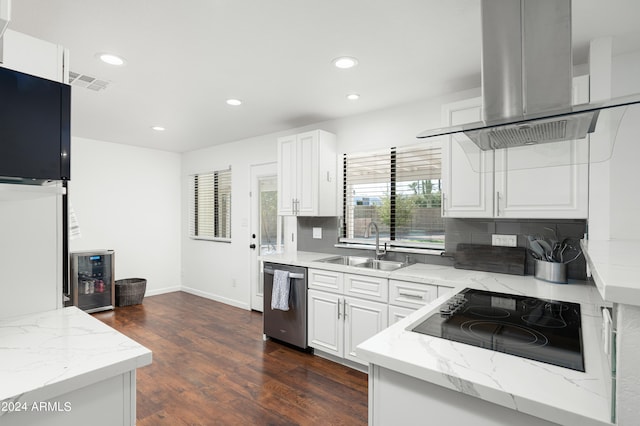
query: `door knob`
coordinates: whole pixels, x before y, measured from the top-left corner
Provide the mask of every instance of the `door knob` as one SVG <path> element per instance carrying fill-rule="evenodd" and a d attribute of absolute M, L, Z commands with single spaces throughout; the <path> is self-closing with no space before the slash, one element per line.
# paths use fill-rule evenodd
<path fill-rule="evenodd" d="M 256 244 L 252 244 L 254 243 L 250 244 L 250 246 L 248 246 L 252 249 L 255 249 L 256 248 Z"/>

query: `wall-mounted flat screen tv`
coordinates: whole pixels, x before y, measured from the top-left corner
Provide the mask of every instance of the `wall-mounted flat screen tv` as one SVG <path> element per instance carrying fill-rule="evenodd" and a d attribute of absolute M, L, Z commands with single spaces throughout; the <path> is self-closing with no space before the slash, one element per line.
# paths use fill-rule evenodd
<path fill-rule="evenodd" d="M 0 182 L 15 182 L 40 184 L 49 181 L 70 180 L 70 105 L 71 89 L 69 85 L 0 67 Z"/>

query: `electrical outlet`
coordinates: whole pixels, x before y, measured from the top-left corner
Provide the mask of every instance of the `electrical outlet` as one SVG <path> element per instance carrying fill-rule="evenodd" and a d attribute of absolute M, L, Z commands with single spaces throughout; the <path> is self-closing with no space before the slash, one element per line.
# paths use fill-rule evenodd
<path fill-rule="evenodd" d="M 322 239 L 322 228 L 320 227 L 313 227 L 312 231 L 312 235 L 313 239 Z"/>
<path fill-rule="evenodd" d="M 492 234 L 492 245 L 496 246 L 517 247 L 517 235 L 494 234 Z"/>

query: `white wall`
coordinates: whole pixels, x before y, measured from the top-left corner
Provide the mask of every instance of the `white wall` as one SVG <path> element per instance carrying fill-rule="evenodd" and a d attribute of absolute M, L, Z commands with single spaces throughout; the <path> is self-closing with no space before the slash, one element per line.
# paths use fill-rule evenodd
<path fill-rule="evenodd" d="M 180 289 L 181 279 L 181 250 L 180 227 L 181 219 L 180 154 L 81 138 L 72 138 L 72 159 L 71 180 L 69 184 L 69 204 L 74 210 L 80 226 L 81 238 L 70 240 L 70 251 L 79 251 L 95 249 L 115 249 L 115 279 L 139 277 L 147 279 L 147 295 Z"/>
<path fill-rule="evenodd" d="M 250 165 L 267 163 L 276 161 L 276 135 L 265 135 L 228 144 L 220 145 L 183 154 L 182 161 L 182 262 L 183 273 L 182 282 L 182 290 L 246 309 L 250 308 L 249 302 L 250 290 L 250 247 L 249 225 L 250 221 Z M 223 169 L 232 167 L 231 224 L 231 243 L 191 239 L 188 235 L 188 211 L 189 205 L 188 176 L 197 173 Z"/>
<path fill-rule="evenodd" d="M 276 140 L 278 136 L 297 133 L 317 128 L 329 131 L 337 135 L 338 153 L 352 152 L 421 143 L 415 136 L 421 131 L 441 126 L 441 104 L 479 95 L 479 89 L 456 93 L 442 98 L 403 105 L 379 111 L 261 136 L 190 152 L 183 154 L 182 171 L 182 185 L 183 191 L 182 212 L 183 218 L 188 217 L 188 175 L 232 166 L 232 243 L 193 240 L 188 237 L 187 221 L 183 219 L 182 228 L 183 290 L 249 310 L 250 302 L 250 248 L 250 205 L 249 201 L 250 181 L 250 165 L 276 162 Z"/>
<path fill-rule="evenodd" d="M 638 164 L 640 157 L 640 106 L 635 106 L 628 109 L 618 132 L 611 160 L 610 171 L 610 238 L 615 239 L 640 239 L 640 197 L 636 188 L 640 179 L 640 168 Z M 640 51 L 614 57 L 612 69 L 612 93 L 614 97 L 640 93 Z"/>

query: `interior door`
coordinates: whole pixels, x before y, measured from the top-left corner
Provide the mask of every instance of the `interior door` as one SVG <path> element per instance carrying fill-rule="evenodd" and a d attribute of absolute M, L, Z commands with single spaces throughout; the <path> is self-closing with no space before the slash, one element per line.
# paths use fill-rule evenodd
<path fill-rule="evenodd" d="M 261 263 L 258 259 L 258 256 L 282 251 L 282 240 L 283 230 L 281 217 L 277 215 L 278 208 L 277 163 L 264 164 L 251 166 L 251 220 L 250 241 L 249 245 L 251 252 L 251 309 L 263 312 L 263 299 L 264 287 Z"/>

